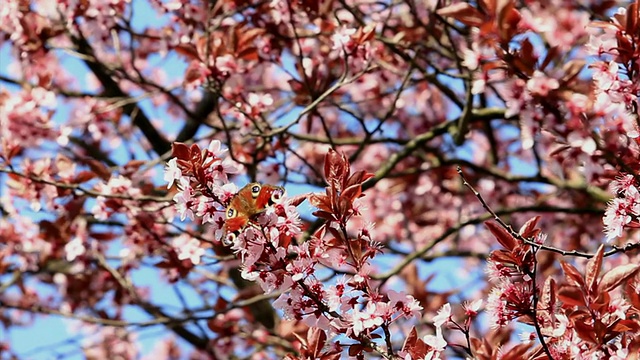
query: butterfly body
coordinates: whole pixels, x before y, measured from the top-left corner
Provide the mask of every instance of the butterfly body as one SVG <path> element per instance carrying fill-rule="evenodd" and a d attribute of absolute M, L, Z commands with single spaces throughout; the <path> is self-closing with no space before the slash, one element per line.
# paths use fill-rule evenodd
<path fill-rule="evenodd" d="M 231 240 L 241 232 L 247 225 L 252 224 L 256 216 L 263 212 L 267 208 L 275 204 L 280 202 L 285 192 L 283 187 L 265 184 L 255 183 L 250 183 L 243 187 L 231 200 L 226 210 L 225 231 L 227 239 L 231 235 Z"/>

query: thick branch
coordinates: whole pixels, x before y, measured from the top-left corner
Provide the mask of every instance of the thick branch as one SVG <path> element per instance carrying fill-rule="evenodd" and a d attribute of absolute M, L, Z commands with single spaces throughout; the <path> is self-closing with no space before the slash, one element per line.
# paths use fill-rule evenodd
<path fill-rule="evenodd" d="M 125 98 L 131 97 L 123 91 L 111 76 L 111 71 L 103 64 L 98 61 L 93 50 L 84 37 L 70 36 L 77 48 L 78 52 L 87 56 L 82 58 L 85 63 L 103 85 L 105 95 L 110 97 Z M 169 152 L 171 148 L 170 144 L 165 138 L 152 124 L 148 117 L 135 101 L 122 105 L 124 113 L 130 116 L 133 124 L 139 128 L 151 145 L 154 151 L 159 155 Z"/>

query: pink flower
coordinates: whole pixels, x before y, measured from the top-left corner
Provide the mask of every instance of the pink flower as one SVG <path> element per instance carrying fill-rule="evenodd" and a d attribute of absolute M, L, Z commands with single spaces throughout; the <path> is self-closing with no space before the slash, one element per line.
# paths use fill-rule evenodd
<path fill-rule="evenodd" d="M 336 285 L 329 286 L 329 287 L 326 291 L 326 296 L 325 296 L 329 310 L 332 311 L 337 311 L 343 302 L 345 302 L 350 298 L 345 296 L 345 287 L 347 280 L 344 275 L 337 279 Z"/>
<path fill-rule="evenodd" d="M 232 74 L 241 73 L 243 70 L 237 62 L 235 57 L 229 54 L 221 56 L 215 58 L 215 65 L 216 69 L 219 73 L 219 77 L 226 78 Z"/>
<path fill-rule="evenodd" d="M 432 355 L 431 359 L 439 358 L 439 354 L 435 353 L 444 351 L 447 344 L 446 340 L 443 337 L 441 328 L 437 327 L 436 330 L 436 335 L 426 335 L 423 339 L 424 342 L 432 348 Z"/>
<path fill-rule="evenodd" d="M 491 320 L 491 327 L 495 329 L 504 326 L 509 322 L 510 318 L 509 319 L 506 303 L 502 298 L 503 292 L 504 294 L 504 289 L 508 286 L 509 282 L 505 280 L 503 280 L 500 285 L 493 288 L 488 296 L 486 310 L 487 314 Z"/>
<path fill-rule="evenodd" d="M 200 243 L 197 239 L 193 238 L 186 234 L 183 234 L 178 237 L 174 238 L 172 242 L 172 245 L 176 251 L 179 260 L 183 260 L 188 259 L 195 265 L 199 265 L 201 258 L 204 254 L 205 250 L 200 247 Z"/>
<path fill-rule="evenodd" d="M 536 70 L 531 78 L 527 82 L 526 87 L 528 91 L 534 95 L 541 96 L 543 97 L 548 95 L 550 91 L 554 90 L 559 88 L 559 83 L 557 79 L 547 77 L 544 73 Z"/>
<path fill-rule="evenodd" d="M 363 312 L 356 309 L 353 310 L 352 319 L 352 328 L 353 334 L 357 336 L 361 333 L 366 331 L 370 331 L 376 328 L 384 323 L 380 309 L 375 302 L 369 300 Z"/>
<path fill-rule="evenodd" d="M 176 209 L 180 215 L 181 221 L 184 221 L 187 216 L 192 220 L 194 219 L 194 215 L 193 208 L 196 203 L 193 198 L 194 192 L 190 185 L 189 180 L 184 177 L 180 179 L 179 187 L 180 191 L 174 195 L 173 199 L 176 204 Z"/>
<path fill-rule="evenodd" d="M 603 220 L 604 223 L 606 238 L 608 242 L 617 237 L 621 237 L 624 226 L 630 223 L 632 219 L 630 214 L 631 210 L 627 199 L 623 198 L 614 198 L 608 203 Z"/>
<path fill-rule="evenodd" d="M 392 307 L 397 309 L 403 313 L 403 315 L 408 317 L 411 316 L 419 317 L 420 312 L 423 308 L 419 303 L 414 297 L 403 292 L 397 292 L 391 289 L 388 293 L 389 301 Z"/>
<path fill-rule="evenodd" d="M 313 267 L 314 263 L 310 259 L 306 258 L 302 258 L 298 257 L 287 265 L 286 268 L 287 272 L 291 275 L 293 281 L 296 282 L 304 279 L 309 275 L 313 274 Z"/>
<path fill-rule="evenodd" d="M 165 169 L 164 180 L 168 182 L 167 188 L 172 188 L 174 181 L 180 179 L 182 175 L 181 169 L 178 167 L 176 158 L 172 158 L 166 163 Z"/>
<path fill-rule="evenodd" d="M 612 182 L 611 186 L 613 191 L 617 194 L 618 193 L 624 194 L 626 196 L 636 196 L 633 194 L 638 194 L 638 190 L 635 185 L 635 178 L 632 174 L 627 174 L 617 178 L 616 180 Z"/>
<path fill-rule="evenodd" d="M 208 146 L 207 150 L 215 157 L 219 158 L 223 158 L 226 154 L 228 151 L 228 149 L 222 147 L 222 145 L 221 141 L 216 139 L 217 140 L 212 140 Z"/>
<path fill-rule="evenodd" d="M 86 249 L 81 238 L 76 236 L 71 241 L 66 244 L 64 248 L 66 255 L 66 260 L 70 262 L 74 260 L 78 257 L 84 255 L 86 251 Z"/>
<path fill-rule="evenodd" d="M 285 211 L 285 216 L 278 217 L 277 224 L 280 232 L 288 236 L 295 236 L 301 233 L 300 223 L 301 225 L 299 214 L 296 207 L 288 204 L 283 206 Z"/>
<path fill-rule="evenodd" d="M 215 160 L 213 164 L 210 166 L 209 170 L 211 173 L 213 181 L 228 182 L 228 174 L 234 174 L 238 173 L 238 169 L 233 161 L 229 158 L 226 158 L 222 160 Z"/>
<path fill-rule="evenodd" d="M 467 301 L 462 304 L 464 305 L 462 305 L 465 310 L 465 314 L 469 317 L 475 317 L 478 313 L 483 302 L 483 299 L 477 299 L 477 300 L 470 302 Z"/>
<path fill-rule="evenodd" d="M 354 43 L 352 37 L 356 32 L 357 30 L 353 28 L 347 28 L 346 26 L 342 26 L 331 36 L 332 46 L 332 50 L 344 51 L 347 53 L 351 53 L 354 48 Z"/>
<path fill-rule="evenodd" d="M 449 303 L 445 303 L 438 311 L 438 313 L 433 319 L 434 325 L 437 327 L 442 327 L 446 322 L 450 321 L 451 317 L 451 306 Z"/>

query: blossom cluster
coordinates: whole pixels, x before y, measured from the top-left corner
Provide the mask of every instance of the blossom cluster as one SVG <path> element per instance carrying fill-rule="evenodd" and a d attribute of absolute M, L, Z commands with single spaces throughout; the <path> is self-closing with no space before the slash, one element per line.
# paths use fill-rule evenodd
<path fill-rule="evenodd" d="M 327 221 L 308 240 L 300 243 L 302 230 L 299 214 L 296 206 L 304 197 L 285 198 L 260 212 L 233 239 L 230 248 L 241 261 L 242 278 L 258 282 L 265 294 L 279 294 L 273 305 L 284 312 L 285 318 L 299 320 L 309 326 L 334 334 L 342 334 L 365 344 L 372 340 L 375 330 L 386 329 L 398 320 L 419 317 L 422 306 L 410 295 L 392 290 L 381 292 L 372 281 L 370 260 L 380 251 L 379 244 L 371 239 L 372 226 L 368 225 L 351 231 L 355 236 L 346 231 L 346 226 L 359 212 L 356 200 L 362 196 L 361 185 L 370 177 L 362 171 L 350 175 L 346 158 L 330 150 L 326 158 L 327 194 L 310 195 L 310 201 L 319 209 L 315 214 Z M 224 210 L 234 196 L 235 187 L 227 179 L 236 169 L 225 157 L 218 141 L 214 141 L 203 152 L 195 145 L 189 148 L 182 144 L 174 144 L 174 157 L 167 164 L 165 178 L 170 187 L 177 182 L 178 191 L 174 198 L 181 220 L 199 218 L 213 226 L 218 242 L 225 236 Z M 190 259 L 194 266 L 198 264 L 204 251 L 198 248 L 197 241 L 181 237 L 174 241 L 179 259 Z M 354 274 L 341 276 L 333 286 L 323 283 L 318 273 L 321 265 Z M 426 342 L 432 345 L 433 355 L 444 350 L 446 344 L 439 323 L 437 335 Z"/>
<path fill-rule="evenodd" d="M 630 228 L 638 227 L 638 220 L 640 217 L 640 192 L 637 186 L 636 178 L 630 174 L 626 174 L 612 182 L 612 189 L 616 195 L 608 204 L 603 219 L 607 241 L 610 241 L 621 236 L 625 227 Z"/>
<path fill-rule="evenodd" d="M 625 359 L 640 326 L 637 321 L 628 318 L 640 304 L 637 294 L 638 280 L 634 278 L 640 269 L 640 265 L 634 264 L 621 265 L 601 275 L 601 264 L 604 251 L 602 245 L 587 265 L 588 270 L 584 276 L 572 264 L 561 262 L 565 278 L 559 284 L 551 277 L 546 278 L 542 287 L 538 283 L 536 251 L 538 247 L 544 245 L 545 235 L 535 226 L 539 218 L 533 218 L 522 227 L 519 233 L 513 234 L 493 222 L 486 225 L 504 248 L 492 252 L 488 265 L 488 274 L 491 279 L 498 282 L 488 296 L 486 310 L 494 329 L 503 328 L 515 320 L 535 327 L 536 331 L 521 333 L 521 339 L 529 346 L 537 338 L 548 357 L 555 359 L 573 357 L 579 359 L 605 358 L 612 359 Z M 620 284 L 625 284 L 624 290 L 619 289 Z"/>
<path fill-rule="evenodd" d="M 627 9 L 620 6 L 609 22 L 595 23 L 595 27 L 587 45 L 592 55 L 597 56 L 599 60 L 590 65 L 593 72 L 595 104 L 594 102 L 594 111 L 607 120 L 608 127 L 612 127 L 630 138 L 634 139 L 640 136 L 638 124 L 640 113 L 637 100 L 640 95 L 640 66 L 638 62 L 640 58 L 640 49 L 633 45 L 640 41 L 640 35 L 633 31 L 633 26 L 637 26 L 637 8 L 631 7 Z"/>

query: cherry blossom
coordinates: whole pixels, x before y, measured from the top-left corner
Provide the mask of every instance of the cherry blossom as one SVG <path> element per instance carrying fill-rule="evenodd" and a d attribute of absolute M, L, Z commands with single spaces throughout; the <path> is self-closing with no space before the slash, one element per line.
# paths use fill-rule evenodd
<path fill-rule="evenodd" d="M 524 359 L 619 359 L 633 356 L 638 348 L 638 280 L 640 117 L 640 44 L 637 1 L 493 2 L 216 1 L 98 1 L 64 2 L 8 0 L 0 10 L 0 41 L 3 55 L 0 84 L 0 319 L 11 341 L 0 345 L 9 358 L 46 357 L 50 353 L 99 358 L 282 358 L 290 360 L 356 358 L 409 359 L 483 358 Z M 17 329 L 39 328 L 44 317 L 72 322 L 80 335 L 83 340 L 55 343 L 24 352 Z"/>

